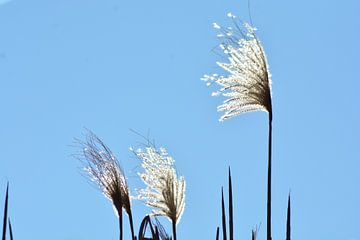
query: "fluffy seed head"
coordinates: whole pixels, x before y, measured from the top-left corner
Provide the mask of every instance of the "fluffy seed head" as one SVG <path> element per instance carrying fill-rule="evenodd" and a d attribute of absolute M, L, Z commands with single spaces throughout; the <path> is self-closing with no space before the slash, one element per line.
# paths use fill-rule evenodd
<path fill-rule="evenodd" d="M 138 191 L 140 199 L 144 200 L 147 205 L 156 209 L 154 211 L 154 215 L 167 217 L 173 222 L 178 223 L 184 211 L 185 205 L 185 189 L 186 185 L 184 177 L 178 177 L 174 165 L 174 160 L 167 152 L 164 148 L 157 149 L 154 147 L 149 146 L 144 149 L 139 149 L 134 152 L 138 158 L 142 160 L 142 165 L 144 172 L 138 174 L 147 187 Z"/>
<path fill-rule="evenodd" d="M 100 189 L 105 196 L 112 202 L 118 216 L 120 216 L 123 207 L 128 214 L 131 212 L 129 190 L 125 176 L 115 156 L 107 146 L 92 132 L 88 131 L 85 141 L 79 141 L 82 153 L 80 158 L 84 165 L 84 169 L 90 178 Z"/>
<path fill-rule="evenodd" d="M 263 48 L 259 40 L 255 34 L 256 29 L 245 22 L 242 26 L 236 21 L 236 17 L 231 13 L 227 15 L 233 20 L 234 28 L 230 27 L 224 28 L 215 23 L 214 28 L 219 29 L 220 34 L 216 35 L 221 39 L 220 47 L 222 51 L 228 58 L 228 62 L 218 62 L 217 64 L 229 74 L 226 76 L 216 74 L 203 76 L 202 80 L 207 81 L 208 86 L 214 82 L 221 86 L 219 90 L 212 93 L 212 96 L 222 95 L 228 98 L 218 107 L 218 111 L 225 112 L 219 121 L 223 121 L 245 112 L 256 111 L 260 110 L 268 112 L 272 118 L 271 93 L 271 77 L 265 53 Z"/>

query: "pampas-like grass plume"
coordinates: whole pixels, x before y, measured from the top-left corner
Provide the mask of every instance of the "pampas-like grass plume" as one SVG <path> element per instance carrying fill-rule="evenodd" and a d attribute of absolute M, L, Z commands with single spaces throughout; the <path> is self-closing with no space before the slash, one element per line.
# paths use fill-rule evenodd
<path fill-rule="evenodd" d="M 220 90 L 212 93 L 213 96 L 222 95 L 228 98 L 218 107 L 218 111 L 223 111 L 225 112 L 220 119 L 220 122 L 245 112 L 262 110 L 270 113 L 272 112 L 271 101 L 271 76 L 269 70 L 265 53 L 263 48 L 259 40 L 255 34 L 256 29 L 246 23 L 242 26 L 237 23 L 234 15 L 229 13 L 228 16 L 232 18 L 235 26 L 235 28 L 230 27 L 226 28 L 221 27 L 214 22 L 214 27 L 222 32 L 217 35 L 221 40 L 220 48 L 228 58 L 228 63 L 216 62 L 221 68 L 228 72 L 227 76 L 215 74 L 211 75 L 204 75 L 202 80 L 207 81 L 207 86 L 214 82 L 221 86 Z"/>
<path fill-rule="evenodd" d="M 132 215 L 131 210 L 129 190 L 126 178 L 115 156 L 109 148 L 93 133 L 89 131 L 84 142 L 79 141 L 82 149 L 82 157 L 81 159 L 84 164 L 84 169 L 89 176 L 92 182 L 94 182 L 100 189 L 105 196 L 112 202 L 120 221 L 120 239 L 122 239 L 122 207 L 128 215 L 133 239 L 135 238 L 133 228 Z"/>
<path fill-rule="evenodd" d="M 176 225 L 180 220 L 185 208 L 185 181 L 184 177 L 178 177 L 174 165 L 174 160 L 167 152 L 164 148 L 157 149 L 151 146 L 147 146 L 144 150 L 140 149 L 134 152 L 138 158 L 142 160 L 142 165 L 144 172 L 138 174 L 147 187 L 148 188 L 139 190 L 139 199 L 144 200 L 146 205 L 155 208 L 153 214 L 157 216 L 165 216 L 172 222 L 173 228 L 173 239 L 176 240 Z"/>
<path fill-rule="evenodd" d="M 271 240 L 271 168 L 272 122 L 271 79 L 267 59 L 263 48 L 255 33 L 257 29 L 246 23 L 240 25 L 233 14 L 229 13 L 228 16 L 232 19 L 235 26 L 234 28 L 230 27 L 224 28 L 215 23 L 213 24 L 214 28 L 219 29 L 221 33 L 217 35 L 221 40 L 220 48 L 228 59 L 228 62 L 218 62 L 217 64 L 229 74 L 225 76 L 216 74 L 203 76 L 202 80 L 207 81 L 207 85 L 211 85 L 214 82 L 221 86 L 220 90 L 212 93 L 213 97 L 221 94 L 228 98 L 218 107 L 218 111 L 223 111 L 225 112 L 220 119 L 221 122 L 245 112 L 258 111 L 264 111 L 269 113 L 269 127 L 268 162 L 267 199 L 267 240 Z"/>

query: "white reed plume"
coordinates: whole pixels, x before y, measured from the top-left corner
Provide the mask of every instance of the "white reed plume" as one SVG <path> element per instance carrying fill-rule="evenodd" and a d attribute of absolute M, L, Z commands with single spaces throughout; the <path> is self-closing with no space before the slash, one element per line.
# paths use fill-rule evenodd
<path fill-rule="evenodd" d="M 271 103 L 271 77 L 264 50 L 259 40 L 255 34 L 256 29 L 244 22 L 243 27 L 237 23 L 234 15 L 228 13 L 228 17 L 232 18 L 235 26 L 234 28 L 230 27 L 224 28 L 216 23 L 213 24 L 214 28 L 218 29 L 221 33 L 217 35 L 221 40 L 220 47 L 228 59 L 227 63 L 221 62 L 217 62 L 218 66 L 228 72 L 227 76 L 215 74 L 211 75 L 206 75 L 201 79 L 207 82 L 207 86 L 214 82 L 221 86 L 219 90 L 212 93 L 213 96 L 222 95 L 228 98 L 218 107 L 218 111 L 223 111 L 225 112 L 220 119 L 220 122 L 245 112 L 262 110 L 267 112 L 271 115 L 272 110 Z"/>
<path fill-rule="evenodd" d="M 146 205 L 155 208 L 153 214 L 159 216 L 166 216 L 173 223 L 173 232 L 174 240 L 176 240 L 176 225 L 180 220 L 185 208 L 185 190 L 186 184 L 183 176 L 178 177 L 174 166 L 174 160 L 163 147 L 158 149 L 148 145 L 144 150 L 140 149 L 134 152 L 138 158 L 142 160 L 142 165 L 144 172 L 138 174 L 147 187 L 144 189 L 139 190 L 139 199 L 144 200 Z"/>
<path fill-rule="evenodd" d="M 208 86 L 214 82 L 221 86 L 220 90 L 213 92 L 212 96 L 222 95 L 228 98 L 218 107 L 218 111 L 223 111 L 225 112 L 219 121 L 223 121 L 245 112 L 258 111 L 263 111 L 268 112 L 269 116 L 268 172 L 267 189 L 267 240 L 272 240 L 271 233 L 271 183 L 272 161 L 271 157 L 272 135 L 272 119 L 271 82 L 271 76 L 265 53 L 260 41 L 255 34 L 256 29 L 247 23 L 240 25 L 233 14 L 229 13 L 228 15 L 233 21 L 235 28 L 229 27 L 224 28 L 214 22 L 213 27 L 220 30 L 220 34 L 216 35 L 222 40 L 220 47 L 229 60 L 225 63 L 221 62 L 216 63 L 229 74 L 226 77 L 216 74 L 203 76 L 202 80 L 207 81 Z"/>

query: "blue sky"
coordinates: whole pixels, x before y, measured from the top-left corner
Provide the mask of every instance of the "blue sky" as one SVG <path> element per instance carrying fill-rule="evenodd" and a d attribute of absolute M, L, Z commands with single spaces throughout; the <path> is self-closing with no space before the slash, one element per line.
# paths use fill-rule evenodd
<path fill-rule="evenodd" d="M 218 43 L 212 23 L 231 24 L 225 14 L 230 11 L 248 21 L 247 1 L 189 1 L 172 1 L 68 0 L 60 1 L 30 0 L 0 1 L 0 151 L 0 195 L 2 200 L 7 180 L 10 181 L 10 213 L 16 239 L 87 239 L 118 239 L 117 221 L 110 203 L 81 176 L 78 161 L 72 158 L 74 137 L 83 138 L 84 127 L 93 130 L 117 155 L 126 173 L 132 191 L 142 186 L 136 174 L 140 165 L 128 149 L 143 140 L 129 130 L 130 128 L 153 138 L 158 146 L 164 146 L 175 159 L 178 171 L 187 179 L 186 209 L 178 228 L 178 239 L 214 239 L 216 226 L 220 225 L 220 188 L 227 183 L 227 167 L 231 166 L 233 175 L 235 210 L 235 239 L 250 239 L 251 228 L 261 223 L 259 238 L 264 240 L 266 229 L 267 114 L 262 112 L 245 114 L 222 123 L 217 122 L 221 114 L 215 111 L 222 99 L 209 96 L 215 88 L 209 88 L 199 79 L 204 75 L 220 71 L 215 62 L 220 59 L 212 50 Z M 358 0 L 336 1 L 282 1 L 253 0 L 251 4 L 252 17 L 267 54 L 273 81 L 273 239 L 284 239 L 287 194 L 291 189 L 293 213 L 292 218 L 293 239 L 359 240 L 360 193 L 357 186 L 360 180 L 360 117 L 359 96 L 360 84 L 358 74 L 360 47 L 360 4 Z M 151 211 L 140 202 L 133 202 L 136 230 L 145 213 Z"/>

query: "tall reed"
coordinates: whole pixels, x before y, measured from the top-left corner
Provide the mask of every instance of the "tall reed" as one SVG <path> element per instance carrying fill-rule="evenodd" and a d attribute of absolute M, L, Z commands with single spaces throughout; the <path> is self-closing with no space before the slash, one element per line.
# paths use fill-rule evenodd
<path fill-rule="evenodd" d="M 144 200 L 146 205 L 155 208 L 153 211 L 153 215 L 158 216 L 165 216 L 170 220 L 172 224 L 173 240 L 177 240 L 176 225 L 180 220 L 185 208 L 185 189 L 186 185 L 184 177 L 178 177 L 174 165 L 174 160 L 168 153 L 165 148 L 160 148 L 158 149 L 153 146 L 148 146 L 143 149 L 139 149 L 132 152 L 142 161 L 142 165 L 144 172 L 138 174 L 147 187 L 144 189 L 139 190 L 139 199 Z"/>
<path fill-rule="evenodd" d="M 267 240 L 271 240 L 271 194 L 272 156 L 271 152 L 272 146 L 272 117 L 271 84 L 271 77 L 267 60 L 263 47 L 260 42 L 255 33 L 257 29 L 246 23 L 240 26 L 239 22 L 233 14 L 229 13 L 228 15 L 233 21 L 234 27 L 230 27 L 224 28 L 216 23 L 212 25 L 221 32 L 217 35 L 221 40 L 220 48 L 228 59 L 228 63 L 218 62 L 216 63 L 229 74 L 226 76 L 216 74 L 203 76 L 202 80 L 207 81 L 208 86 L 215 83 L 221 86 L 219 90 L 212 93 L 213 96 L 221 95 L 228 98 L 218 107 L 218 111 L 222 111 L 225 113 L 221 116 L 220 121 L 224 121 L 245 112 L 260 111 L 268 112 L 269 117 L 268 122 L 269 127 L 268 144 L 267 200 Z"/>
<path fill-rule="evenodd" d="M 84 169 L 90 178 L 99 188 L 102 192 L 113 204 L 119 219 L 119 239 L 123 240 L 123 229 L 122 208 L 128 214 L 130 227 L 133 240 L 135 240 L 135 235 L 134 231 L 130 197 L 127 181 L 123 171 L 118 161 L 112 152 L 95 134 L 88 130 L 85 141 L 77 140 L 81 148 L 81 154 L 79 158 L 84 165 Z"/>

